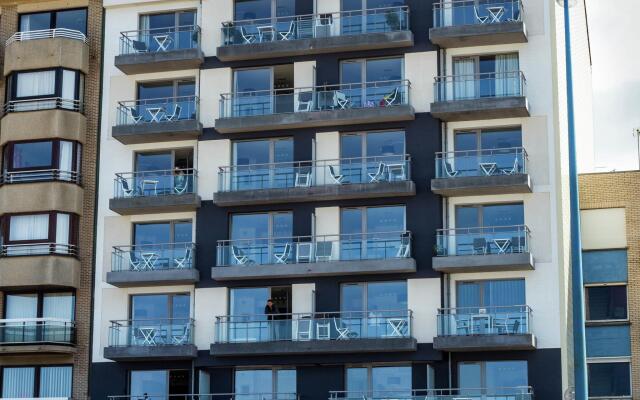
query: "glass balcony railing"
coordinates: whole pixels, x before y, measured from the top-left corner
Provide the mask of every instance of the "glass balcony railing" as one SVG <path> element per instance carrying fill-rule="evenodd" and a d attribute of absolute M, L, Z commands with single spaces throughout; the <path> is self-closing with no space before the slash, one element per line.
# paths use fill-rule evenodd
<path fill-rule="evenodd" d="M 433 7 L 434 27 L 442 27 L 472 25 L 486 25 L 500 23 L 522 21 L 523 7 L 521 0 L 442 0 L 434 3 Z"/>
<path fill-rule="evenodd" d="M 411 257 L 411 233 L 406 231 L 346 234 L 288 237 L 283 237 L 229 240 L 218 241 L 217 250 L 217 266 L 287 264 L 344 261 L 371 260 L 386 260 Z"/>
<path fill-rule="evenodd" d="M 68 182 L 80 184 L 81 180 L 80 174 L 74 171 L 70 171 L 55 169 L 46 169 L 44 170 L 7 171 L 4 171 L 0 176 L 0 185 L 5 184 L 21 183 L 40 182 L 46 182 L 55 181 Z"/>
<path fill-rule="evenodd" d="M 409 30 L 409 7 L 401 6 L 329 13 L 242 20 L 223 23 L 222 34 L 224 45 L 244 45 L 258 43 L 318 38 L 323 38 L 376 33 L 404 31 Z"/>
<path fill-rule="evenodd" d="M 199 120 L 199 98 L 196 96 L 181 96 L 165 98 L 145 99 L 131 101 L 119 102 L 117 109 L 116 126 L 161 123 L 173 122 L 189 120 Z"/>
<path fill-rule="evenodd" d="M 216 343 L 236 343 L 290 341 L 328 340 L 352 340 L 378 338 L 388 339 L 407 338 L 412 337 L 412 310 L 372 310 L 366 311 L 294 314 L 254 315 L 220 316 L 216 318 Z"/>
<path fill-rule="evenodd" d="M 440 309 L 438 315 L 438 336 L 459 336 L 482 335 L 499 335 L 522 334 L 530 333 L 530 324 L 531 310 L 529 306 L 523 305 L 515 306 L 481 307 L 471 307 Z"/>
<path fill-rule="evenodd" d="M 220 101 L 220 118 L 231 118 L 301 112 L 374 108 L 383 108 L 409 104 L 409 98 L 410 84 L 408 80 L 391 80 L 374 82 L 328 85 L 312 87 L 239 92 L 222 94 Z"/>
<path fill-rule="evenodd" d="M 112 321 L 109 330 L 108 346 L 113 347 L 144 346 L 154 347 L 155 346 L 178 345 L 184 345 L 193 344 L 193 332 L 194 324 L 192 319 L 186 318 L 180 318 L 176 319 L 156 319 L 134 320 L 124 320 Z"/>
<path fill-rule="evenodd" d="M 409 390 L 388 390 L 360 392 L 358 391 L 329 391 L 329 400 L 533 400 L 533 391 L 531 387 L 523 386 L 521 387 L 472 388 L 450 389 L 431 389 Z"/>
<path fill-rule="evenodd" d="M 436 153 L 436 178 L 445 179 L 463 177 L 474 177 L 508 175 L 527 174 L 528 160 L 527 154 L 524 148 L 518 147 L 516 148 L 486 149 L 480 150 L 468 150 Z"/>
<path fill-rule="evenodd" d="M 277 163 L 244 165 L 221 167 L 219 171 L 219 192 L 233 192 L 237 191 L 301 187 L 311 187 L 333 185 L 406 181 L 411 179 L 411 173 L 410 169 L 411 159 L 409 155 L 390 155 L 359 158 L 346 158 L 330 160 L 321 160 Z"/>
<path fill-rule="evenodd" d="M 503 254 L 526 253 L 530 252 L 530 232 L 528 227 L 524 225 L 517 225 L 515 226 L 502 226 L 486 227 L 442 229 L 437 231 L 437 238 L 436 255 L 440 257 L 459 256 L 468 256 L 472 255 L 481 256 L 495 254 Z"/>
<path fill-rule="evenodd" d="M 50 255 L 54 255 L 77 256 L 77 247 L 74 245 L 66 243 L 59 243 L 43 242 L 41 243 L 15 244 L 6 244 L 0 245 L 0 257 L 23 256 Z"/>
<path fill-rule="evenodd" d="M 126 173 L 117 173 L 114 182 L 114 198 L 120 198 L 146 197 L 175 195 L 176 196 L 188 194 L 192 194 L 197 192 L 197 170 L 190 168 L 182 169 L 151 171 L 145 171 Z"/>
<path fill-rule="evenodd" d="M 167 52 L 177 50 L 183 50 L 199 48 L 201 41 L 200 39 L 201 33 L 200 27 L 196 25 L 184 25 L 186 26 L 169 27 L 152 29 L 121 32 L 120 41 L 120 55 L 136 54 L 157 53 Z"/>
<path fill-rule="evenodd" d="M 171 243 L 169 244 L 153 244 L 122 246 L 117 246 L 113 248 L 112 257 L 112 272 L 132 271 L 145 272 L 167 270 L 177 270 L 190 269 L 194 268 L 195 243 Z"/>
<path fill-rule="evenodd" d="M 121 395 L 107 396 L 107 400 L 296 400 L 300 398 L 296 393 L 227 393 L 205 394 L 148 394 L 146 393 L 141 395 Z"/>
<path fill-rule="evenodd" d="M 507 72 L 500 72 L 482 73 L 467 75 L 439 76 L 435 78 L 434 87 L 435 102 L 439 102 L 488 98 L 522 97 L 526 95 L 526 80 L 522 71 L 509 71 Z"/>
<path fill-rule="evenodd" d="M 75 322 L 73 321 L 55 318 L 28 318 L 24 319 L 0 319 L 0 344 L 5 345 L 11 345 L 41 343 L 68 344 L 74 344 L 76 340 Z"/>
<path fill-rule="evenodd" d="M 58 97 L 49 97 L 47 98 L 42 98 L 26 100 L 11 100 L 4 104 L 4 113 L 35 111 L 55 109 L 59 109 L 73 111 L 84 112 L 82 100 L 67 99 Z"/>

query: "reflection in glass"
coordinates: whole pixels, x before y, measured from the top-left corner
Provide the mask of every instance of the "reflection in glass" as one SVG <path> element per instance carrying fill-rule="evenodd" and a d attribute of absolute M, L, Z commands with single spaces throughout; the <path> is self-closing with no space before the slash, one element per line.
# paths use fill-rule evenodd
<path fill-rule="evenodd" d="M 233 190 L 242 190 L 293 187 L 295 176 L 293 166 L 285 164 L 275 167 L 265 164 L 282 163 L 289 163 L 293 161 L 293 138 L 280 139 L 240 141 L 235 142 L 233 147 L 234 173 L 232 177 L 231 186 Z"/>
<path fill-rule="evenodd" d="M 274 213 L 246 214 L 234 214 L 231 218 L 231 232 L 230 236 L 232 241 L 236 241 L 232 246 L 231 253 L 227 256 L 233 259 L 229 264 L 237 263 L 237 256 L 240 254 L 244 255 L 257 264 L 268 264 L 277 262 L 275 254 L 281 254 L 284 249 L 285 244 L 289 242 L 293 232 L 293 214 L 290 212 L 276 212 Z"/>
<path fill-rule="evenodd" d="M 374 259 L 384 259 L 398 249 L 401 244 L 402 233 L 405 229 L 405 206 L 386 206 L 384 207 L 350 208 L 341 209 L 341 232 L 342 236 L 340 246 L 341 260 Z"/>

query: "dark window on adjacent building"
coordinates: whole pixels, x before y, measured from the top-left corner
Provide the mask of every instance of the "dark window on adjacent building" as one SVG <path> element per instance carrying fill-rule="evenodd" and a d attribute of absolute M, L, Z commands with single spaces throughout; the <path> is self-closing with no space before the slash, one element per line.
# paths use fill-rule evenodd
<path fill-rule="evenodd" d="M 616 285 L 614 286 L 589 286 L 585 288 L 586 312 L 586 317 L 588 321 L 606 320 L 627 320 L 627 289 L 625 285 Z"/>
<path fill-rule="evenodd" d="M 588 363 L 588 371 L 589 397 L 608 397 L 631 396 L 631 387 L 630 366 L 630 362 L 613 362 L 599 363 Z"/>
<path fill-rule="evenodd" d="M 54 29 L 67 29 L 81 32 L 86 35 L 87 29 L 87 9 L 71 9 L 69 10 L 63 10 L 23 14 L 20 15 L 19 27 L 21 32 Z"/>

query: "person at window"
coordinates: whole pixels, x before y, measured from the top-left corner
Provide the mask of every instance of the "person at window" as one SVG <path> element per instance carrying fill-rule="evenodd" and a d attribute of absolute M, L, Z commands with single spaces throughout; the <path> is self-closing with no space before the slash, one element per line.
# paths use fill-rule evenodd
<path fill-rule="evenodd" d="M 181 167 L 177 166 L 174 169 L 174 189 L 178 195 L 184 192 L 187 184 L 187 176 L 186 176 L 184 171 Z"/>
<path fill-rule="evenodd" d="M 270 333 L 270 337 L 275 340 L 277 340 L 279 335 L 278 334 L 278 324 L 273 321 L 279 319 L 280 312 L 278 308 L 274 303 L 272 299 L 268 299 L 265 306 L 264 313 L 267 317 Z"/>

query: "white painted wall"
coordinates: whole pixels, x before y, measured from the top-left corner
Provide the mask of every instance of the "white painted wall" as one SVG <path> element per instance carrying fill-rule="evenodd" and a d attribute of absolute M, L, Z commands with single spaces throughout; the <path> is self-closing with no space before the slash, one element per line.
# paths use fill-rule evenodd
<path fill-rule="evenodd" d="M 212 200 L 214 192 L 217 192 L 219 188 L 219 167 L 231 166 L 232 145 L 230 140 L 225 139 L 221 140 L 212 140 L 199 142 L 199 146 L 198 153 L 201 155 L 198 160 L 199 184 L 199 194 L 203 200 Z M 224 186 L 228 189 L 230 186 L 230 181 L 227 174 Z"/>
<path fill-rule="evenodd" d="M 315 283 L 309 283 L 305 284 L 292 284 L 292 313 L 296 314 L 299 313 L 310 313 L 314 312 L 315 300 Z"/>
<path fill-rule="evenodd" d="M 340 132 L 322 132 L 316 134 L 315 143 L 315 160 L 320 161 L 328 161 L 340 159 Z M 317 185 L 330 184 L 337 184 L 331 177 L 328 167 L 329 163 L 321 163 L 314 171 L 315 175 L 313 178 Z M 334 169 L 337 175 L 340 171 L 340 167 L 336 164 Z M 332 165 L 336 163 L 331 163 Z"/>
<path fill-rule="evenodd" d="M 334 243 L 332 247 L 332 259 L 339 259 L 339 251 L 340 215 L 340 207 L 317 207 L 315 210 L 315 235 L 321 237 L 317 240 L 333 241 Z"/>
<path fill-rule="evenodd" d="M 582 248 L 586 250 L 611 249 L 627 247 L 626 223 L 625 208 L 608 208 L 604 209 L 581 210 L 581 226 Z"/>
<path fill-rule="evenodd" d="M 204 288 L 195 290 L 194 308 L 197 319 L 195 322 L 195 344 L 199 350 L 208 350 L 215 337 L 215 318 L 218 316 L 223 316 L 228 314 L 228 289 L 223 287 L 221 288 Z"/>
<path fill-rule="evenodd" d="M 412 331 L 414 336 L 419 343 L 432 343 L 435 336 L 437 336 L 437 312 L 441 305 L 441 282 L 439 278 L 426 278 L 424 279 L 408 279 L 407 284 L 408 308 L 413 311 Z"/>
<path fill-rule="evenodd" d="M 405 72 L 405 79 L 410 81 L 411 87 L 409 95 L 410 103 L 416 112 L 430 112 L 430 105 L 433 101 L 433 85 L 434 79 L 437 75 L 437 52 L 432 51 L 430 52 L 418 52 L 405 54 L 404 64 Z"/>

